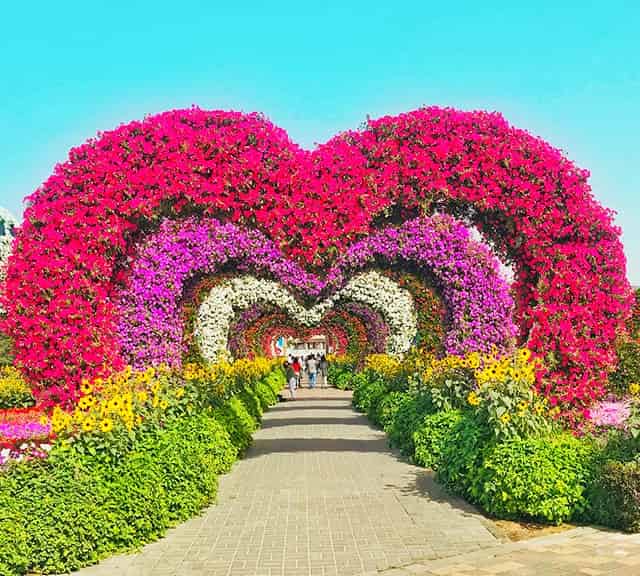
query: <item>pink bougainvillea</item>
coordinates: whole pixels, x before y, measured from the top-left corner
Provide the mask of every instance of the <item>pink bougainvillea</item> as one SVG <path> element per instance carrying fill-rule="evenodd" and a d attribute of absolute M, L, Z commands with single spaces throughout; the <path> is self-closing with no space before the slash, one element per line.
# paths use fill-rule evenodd
<path fill-rule="evenodd" d="M 31 198 L 8 268 L 5 304 L 9 314 L 4 327 L 15 340 L 16 358 L 32 381 L 47 389 L 50 396 L 62 400 L 80 377 L 117 369 L 121 365 L 113 297 L 128 268 L 127 260 L 135 240 L 166 216 L 173 218 L 196 213 L 260 229 L 287 253 L 310 267 L 325 268 L 349 243 L 371 232 L 377 225 L 422 213 L 447 211 L 476 223 L 502 257 L 513 263 L 516 271 L 515 289 L 522 340 L 548 363 L 544 392 L 558 401 L 575 404 L 601 395 L 607 372 L 615 365 L 614 337 L 624 326 L 632 301 L 618 229 L 612 224 L 612 214 L 595 202 L 586 179 L 588 175 L 543 141 L 508 125 L 499 114 L 427 108 L 369 122 L 364 131 L 343 133 L 310 153 L 291 143 L 286 134 L 259 115 L 193 109 L 168 112 L 119 127 L 70 151 L 70 156 Z"/>

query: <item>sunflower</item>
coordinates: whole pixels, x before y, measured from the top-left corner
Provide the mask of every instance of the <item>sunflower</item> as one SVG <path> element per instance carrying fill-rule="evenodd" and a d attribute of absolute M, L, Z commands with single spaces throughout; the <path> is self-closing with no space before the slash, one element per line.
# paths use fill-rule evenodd
<path fill-rule="evenodd" d="M 92 432 L 95 428 L 96 423 L 94 417 L 90 416 L 83 421 L 81 426 L 83 431 L 83 432 L 87 433 Z"/>
<path fill-rule="evenodd" d="M 84 395 L 88 395 L 92 393 L 93 391 L 93 386 L 89 380 L 83 378 L 80 388 L 82 392 Z"/>
<path fill-rule="evenodd" d="M 113 420 L 110 418 L 106 418 L 100 421 L 100 428 L 101 432 L 106 433 L 110 432 L 113 428 L 114 424 L 113 425 Z"/>

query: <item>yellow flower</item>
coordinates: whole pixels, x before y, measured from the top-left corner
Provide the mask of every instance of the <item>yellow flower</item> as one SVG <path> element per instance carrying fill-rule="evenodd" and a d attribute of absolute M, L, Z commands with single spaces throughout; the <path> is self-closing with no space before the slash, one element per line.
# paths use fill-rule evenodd
<path fill-rule="evenodd" d="M 165 411 L 169 404 L 168 403 L 166 400 L 164 400 L 160 402 L 160 408 Z"/>
<path fill-rule="evenodd" d="M 93 397 L 88 395 L 80 398 L 77 405 L 80 410 L 85 411 L 89 410 L 93 405 L 94 401 Z"/>
<path fill-rule="evenodd" d="M 114 412 L 118 411 L 121 405 L 121 401 L 119 397 L 116 396 L 109 401 L 108 407 L 109 411 Z"/>
<path fill-rule="evenodd" d="M 96 423 L 95 419 L 91 416 L 89 416 L 83 421 L 81 426 L 83 431 L 87 433 L 91 432 L 94 430 Z"/>
<path fill-rule="evenodd" d="M 148 399 L 148 395 L 146 391 L 138 391 L 137 394 L 137 398 L 140 403 L 146 403 Z"/>
<path fill-rule="evenodd" d="M 151 389 L 154 394 L 158 394 L 159 391 L 161 386 L 160 384 L 161 383 L 157 381 L 152 384 Z"/>
<path fill-rule="evenodd" d="M 83 394 L 86 395 L 91 394 L 93 391 L 93 387 L 89 380 L 85 379 L 83 379 L 80 387 Z"/>
<path fill-rule="evenodd" d="M 183 397 L 185 392 L 184 388 L 181 387 L 176 389 L 175 394 L 177 398 L 181 398 Z"/>
<path fill-rule="evenodd" d="M 524 401 L 520 401 L 517 406 L 519 411 L 522 412 L 523 412 L 527 409 L 528 405 L 528 402 Z"/>
<path fill-rule="evenodd" d="M 467 399 L 468 403 L 472 406 L 477 406 L 480 404 L 480 400 L 477 395 L 477 394 L 473 391 L 468 394 Z"/>
<path fill-rule="evenodd" d="M 110 418 L 106 418 L 100 421 L 100 429 L 103 433 L 107 433 L 111 431 L 113 428 L 113 420 Z"/>
<path fill-rule="evenodd" d="M 39 420 L 39 421 L 42 426 L 47 426 L 45 425 L 49 424 L 49 419 L 46 415 L 42 415 Z"/>
<path fill-rule="evenodd" d="M 500 415 L 500 421 L 504 424 L 506 424 L 510 422 L 511 421 L 511 417 L 509 413 L 505 412 L 501 417 Z"/>
<path fill-rule="evenodd" d="M 636 394 L 640 393 L 640 384 L 634 382 L 629 385 L 629 393 L 633 395 L 638 395 Z"/>

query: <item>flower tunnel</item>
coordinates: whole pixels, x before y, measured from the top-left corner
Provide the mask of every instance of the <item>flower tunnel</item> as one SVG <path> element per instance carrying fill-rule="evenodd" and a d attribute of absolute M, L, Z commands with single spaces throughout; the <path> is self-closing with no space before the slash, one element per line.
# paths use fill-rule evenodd
<path fill-rule="evenodd" d="M 41 397 L 61 403 L 77 397 L 80 380 L 120 370 L 127 364 L 180 363 L 192 336 L 185 333 L 185 296 L 197 284 L 222 274 L 220 281 L 201 291 L 202 299 L 192 316 L 195 343 L 212 358 L 223 348 L 246 352 L 253 344 L 228 342 L 231 325 L 266 337 L 256 318 L 279 313 L 281 322 L 311 329 L 328 314 L 341 315 L 347 325 L 371 326 L 365 316 L 372 313 L 381 327 L 386 351 L 402 353 L 414 342 L 421 316 L 394 309 L 402 292 L 384 291 L 382 285 L 411 294 L 391 277 L 401 267 L 434 288 L 443 302 L 443 350 L 454 353 L 512 346 L 516 337 L 545 360 L 546 372 L 539 377 L 546 393 L 568 404 L 600 396 L 615 359 L 613 340 L 628 316 L 632 301 L 618 229 L 612 224 L 612 214 L 593 199 L 585 173 L 548 144 L 508 125 L 500 115 L 430 107 L 369 122 L 362 131 L 343 133 L 310 153 L 293 144 L 284 132 L 259 115 L 194 109 L 167 112 L 119 127 L 71 150 L 69 157 L 30 199 L 7 271 L 5 328 L 14 340 L 17 360 Z M 497 259 L 486 246 L 472 239 L 467 228 L 475 224 L 498 257 L 514 266 L 515 281 L 511 289 L 499 275 Z M 240 288 L 253 278 L 261 288 L 243 300 Z M 208 319 L 216 316 L 225 328 L 216 331 Z M 379 303 L 367 291 L 374 277 Z"/>

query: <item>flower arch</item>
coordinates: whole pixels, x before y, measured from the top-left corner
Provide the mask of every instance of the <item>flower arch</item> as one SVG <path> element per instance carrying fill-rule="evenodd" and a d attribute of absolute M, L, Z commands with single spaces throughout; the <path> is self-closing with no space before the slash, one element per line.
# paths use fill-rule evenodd
<path fill-rule="evenodd" d="M 632 303 L 622 247 L 611 213 L 593 200 L 586 174 L 545 142 L 507 124 L 500 115 L 432 107 L 369 122 L 363 131 L 343 133 L 311 152 L 304 151 L 260 115 L 193 109 L 172 111 L 127 124 L 71 150 L 69 157 L 31 197 L 7 272 L 5 328 L 15 340 L 16 356 L 30 379 L 60 396 L 83 375 L 94 375 L 122 366 L 117 330 L 117 308 L 113 300 L 138 236 L 165 217 L 180 217 L 195 213 L 258 229 L 274 240 L 286 255 L 324 268 L 349 244 L 382 224 L 436 211 L 450 212 L 477 225 L 504 258 L 515 264 L 517 315 L 521 336 L 538 355 L 547 358 L 547 392 L 569 403 L 600 396 L 608 371 L 615 365 L 614 334 L 623 328 Z"/>

